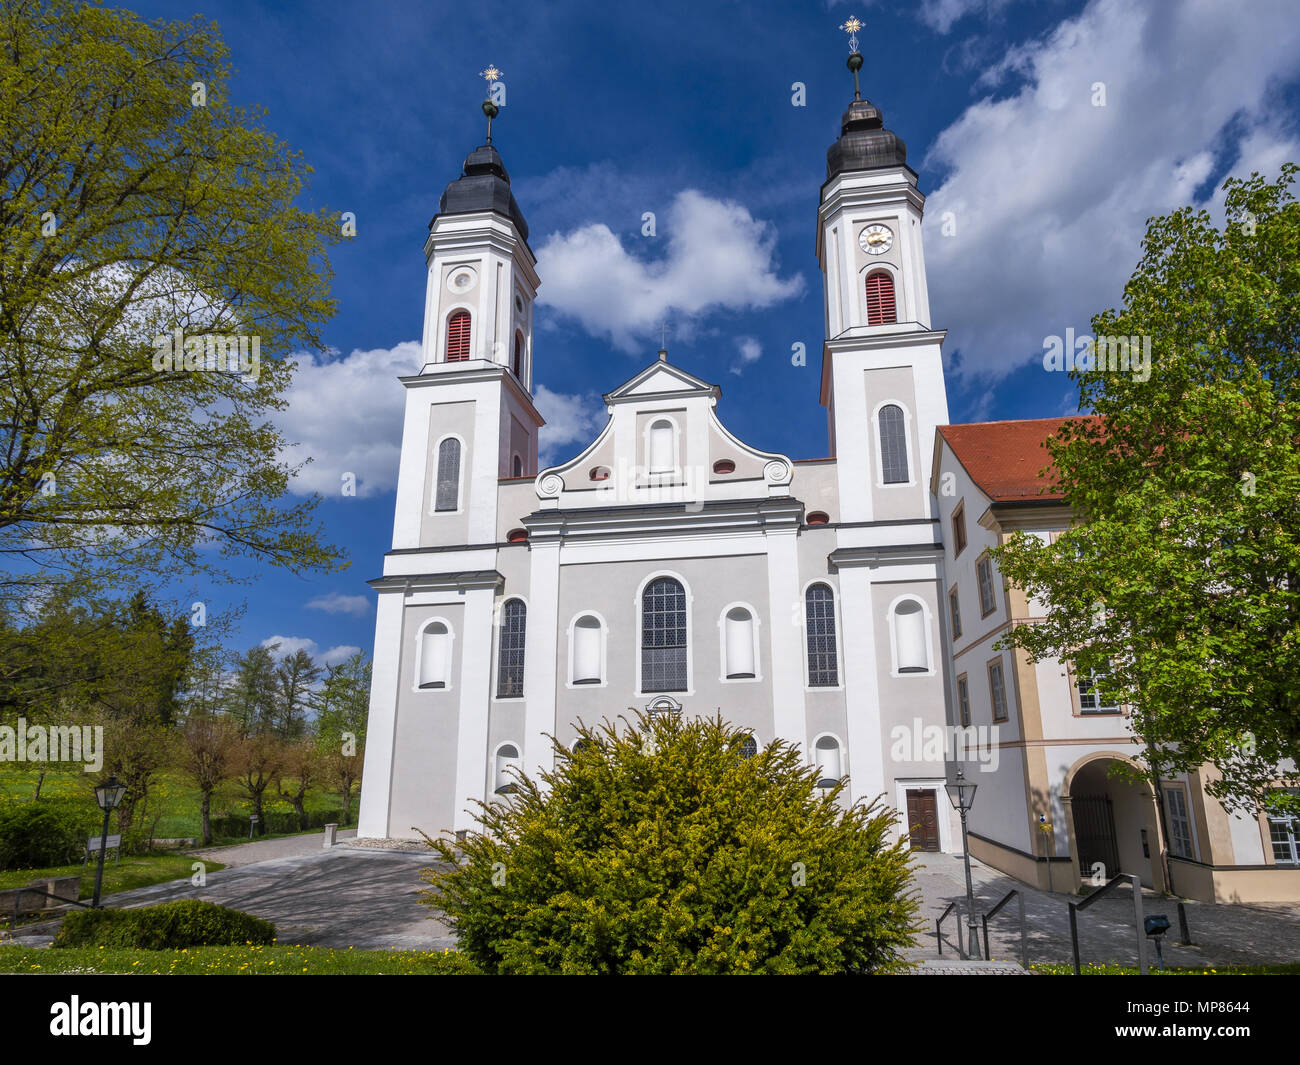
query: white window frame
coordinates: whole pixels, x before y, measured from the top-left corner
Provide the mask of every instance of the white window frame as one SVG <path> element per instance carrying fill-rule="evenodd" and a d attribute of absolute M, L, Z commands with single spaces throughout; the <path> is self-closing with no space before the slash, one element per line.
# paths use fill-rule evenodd
<path fill-rule="evenodd" d="M 412 690 L 417 693 L 426 695 L 451 691 L 454 685 L 454 671 L 455 657 L 454 642 L 456 637 L 455 628 L 449 619 L 443 616 L 435 616 L 426 619 L 417 629 L 412 684 Z M 446 627 L 448 643 L 447 662 L 447 682 L 444 688 L 421 688 L 420 681 L 425 631 L 436 623 L 440 623 Z"/>
<path fill-rule="evenodd" d="M 1269 813 L 1266 809 L 1264 819 L 1267 830 L 1264 837 L 1266 862 L 1284 868 L 1300 868 L 1300 815 Z M 1292 859 L 1278 859 L 1275 854 L 1272 828 L 1275 823 L 1286 824 L 1289 837 L 1289 844 L 1292 854 Z"/>
<path fill-rule="evenodd" d="M 646 480 L 661 478 L 681 479 L 682 473 L 681 448 L 681 428 L 677 419 L 673 414 L 663 413 L 645 412 L 648 417 L 642 436 L 643 454 L 646 460 L 642 467 Z M 658 470 L 651 469 L 651 433 L 654 426 L 661 421 L 667 421 L 672 428 L 672 458 L 673 464 L 670 469 Z"/>
<path fill-rule="evenodd" d="M 568 667 L 566 685 L 566 689 L 577 690 L 599 689 L 609 686 L 609 676 L 607 655 L 609 626 L 602 614 L 594 610 L 581 610 L 573 615 L 566 630 L 568 645 Z M 600 679 L 598 683 L 575 683 L 575 645 L 574 634 L 578 621 L 587 617 L 594 617 L 599 623 L 600 657 Z M 638 645 L 637 652 L 639 663 L 640 649 Z"/>
<path fill-rule="evenodd" d="M 936 672 L 936 665 L 931 627 L 932 619 L 925 601 L 917 595 L 910 593 L 905 593 L 896 597 L 888 607 L 888 619 L 891 642 L 891 677 L 910 678 L 933 677 Z M 921 609 L 928 669 L 923 672 L 912 671 L 905 673 L 901 672 L 899 665 L 897 622 L 897 610 L 900 605 L 908 601 L 917 603 Z"/>
<path fill-rule="evenodd" d="M 463 514 L 466 508 L 465 495 L 465 475 L 468 464 L 469 450 L 465 439 L 460 433 L 448 432 L 437 438 L 432 449 L 431 456 L 432 476 L 430 482 L 430 489 L 428 514 L 432 517 L 449 517 Z M 456 497 L 457 507 L 453 510 L 436 510 L 441 445 L 448 439 L 454 439 L 459 442 L 460 452 Z"/>
<path fill-rule="evenodd" d="M 892 329 L 896 330 L 901 325 L 910 320 L 905 314 L 902 283 L 900 270 L 893 263 L 886 261 L 873 261 L 864 264 L 859 270 L 858 277 L 856 304 L 859 318 L 858 325 L 871 329 L 886 331 Z M 896 321 L 870 325 L 865 283 L 870 274 L 884 272 L 889 274 L 893 283 Z M 895 248 L 900 237 L 898 221 L 892 219 L 881 222 L 889 226 L 895 233 Z M 874 224 L 868 221 L 864 226 Z M 857 238 L 853 238 L 855 247 Z"/>
<path fill-rule="evenodd" d="M 670 570 L 656 570 L 641 581 L 637 588 L 633 603 L 634 617 L 634 650 L 636 666 L 636 697 L 654 698 L 664 696 L 680 699 L 694 694 L 694 652 L 693 597 L 690 585 L 681 574 Z M 642 607 L 643 593 L 650 583 L 662 577 L 675 579 L 683 587 L 686 603 L 686 639 L 685 644 L 687 677 L 685 690 L 670 692 L 647 692 L 643 686 Z"/>
<path fill-rule="evenodd" d="M 822 738 L 829 738 L 834 740 L 838 746 L 840 762 L 840 779 L 842 780 L 849 775 L 848 751 L 845 743 L 838 734 L 828 731 L 823 731 L 818 733 L 812 738 L 809 749 L 809 763 L 812 768 L 816 769 L 818 765 L 816 756 L 817 744 Z"/>
<path fill-rule="evenodd" d="M 477 358 L 475 346 L 476 330 L 474 323 L 477 318 L 477 308 L 474 304 L 466 303 L 455 303 L 445 308 L 445 312 L 441 322 L 441 332 L 438 343 L 440 357 L 437 361 L 443 364 L 450 365 L 448 357 L 449 353 L 447 346 L 450 318 L 462 310 L 469 314 L 471 326 L 471 344 L 467 359 L 458 361 L 471 361 Z M 458 267 L 453 267 L 448 271 L 447 278 L 451 276 Z"/>
<path fill-rule="evenodd" d="M 953 853 L 953 844 L 951 819 L 943 814 L 945 809 L 941 800 L 946 797 L 946 778 L 914 778 L 896 781 L 896 808 L 898 812 L 899 838 L 910 841 L 910 826 L 907 821 L 907 792 L 931 790 L 936 791 L 936 813 L 939 830 L 939 853 Z"/>
<path fill-rule="evenodd" d="M 875 462 L 875 487 L 882 489 L 898 489 L 915 487 L 917 474 L 912 437 L 912 413 L 906 404 L 898 399 L 884 399 L 873 408 L 871 415 L 871 421 Z M 879 414 L 884 407 L 891 405 L 899 407 L 903 414 L 904 424 L 905 445 L 908 467 L 908 481 L 887 483 L 883 480 L 883 451 L 881 441 Z"/>
<path fill-rule="evenodd" d="M 1167 781 L 1162 784 L 1166 799 L 1166 807 L 1169 823 L 1169 838 L 1170 856 L 1179 860 L 1198 861 L 1199 848 L 1189 789 L 1183 781 Z M 1184 805 L 1185 815 L 1184 819 L 1187 825 L 1191 854 L 1183 855 L 1175 853 L 1173 847 L 1175 835 L 1173 830 L 1174 812 L 1167 796 L 1172 794 L 1179 794 Z"/>
<path fill-rule="evenodd" d="M 798 608 L 799 622 L 800 653 L 803 687 L 805 692 L 832 692 L 844 690 L 845 679 L 842 624 L 842 605 L 840 591 L 835 583 L 823 575 L 808 580 L 801 589 Z M 809 684 L 810 672 L 807 637 L 807 591 L 813 584 L 823 584 L 830 588 L 834 610 L 836 649 L 836 674 L 838 683 L 834 685 L 813 685 Z"/>
<path fill-rule="evenodd" d="M 492 633 L 493 646 L 492 650 L 493 668 L 490 680 L 491 686 L 492 701 L 512 703 L 523 702 L 527 697 L 527 653 L 528 629 L 531 612 L 530 604 L 525 596 L 513 593 L 501 598 L 494 609 Z M 503 615 L 506 604 L 515 599 L 523 603 L 525 610 L 525 670 L 523 691 L 518 696 L 498 696 L 501 664 L 501 637 L 503 629 Z"/>
<path fill-rule="evenodd" d="M 498 763 L 503 747 L 512 747 L 517 753 L 515 757 L 518 769 L 522 772 L 523 766 L 523 745 L 517 741 L 511 740 L 505 740 L 498 743 L 493 749 L 489 764 L 490 778 L 488 782 L 487 793 L 491 798 L 498 799 L 504 798 L 512 793 L 504 793 L 497 790 Z M 511 778 L 509 782 L 518 786 L 517 780 Z"/>
<path fill-rule="evenodd" d="M 719 644 L 719 681 L 725 684 L 744 684 L 761 682 L 764 678 L 760 651 L 762 645 L 760 635 L 760 621 L 758 613 L 750 603 L 742 601 L 736 601 L 723 606 L 717 621 Z M 751 637 L 753 645 L 753 658 L 755 669 L 755 676 L 746 678 L 728 678 L 727 673 L 726 636 L 725 630 L 727 614 L 732 610 L 738 608 L 746 610 L 749 614 L 751 621 Z"/>

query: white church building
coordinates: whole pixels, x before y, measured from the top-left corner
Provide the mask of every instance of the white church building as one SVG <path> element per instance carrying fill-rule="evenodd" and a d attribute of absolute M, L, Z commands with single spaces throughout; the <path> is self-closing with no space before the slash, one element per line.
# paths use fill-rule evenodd
<path fill-rule="evenodd" d="M 720 419 L 720 388 L 659 358 L 604 396 L 610 418 L 601 434 L 572 460 L 539 471 L 534 379 L 534 304 L 541 280 L 503 160 L 491 143 L 474 150 L 444 193 L 424 247 L 428 273 L 420 372 L 401 379 L 406 399 L 392 548 L 377 579 L 378 608 L 360 818 L 361 837 L 400 838 L 473 828 L 473 800 L 506 800 L 515 767 L 531 775 L 552 765 L 550 734 L 571 745 L 578 719 L 591 725 L 636 709 L 727 718 L 763 745 L 778 737 L 798 744 L 824 780 L 846 777 L 849 801 L 885 796 L 915 848 L 960 852 L 960 827 L 943 786 L 958 770 L 948 738 L 969 724 L 983 745 L 955 755 L 979 788 L 971 819 L 973 855 L 1040 887 L 1071 891 L 1098 869 L 1139 873 L 1147 884 L 1163 886 L 1158 848 L 1168 846 L 1175 892 L 1200 899 L 1300 899 L 1300 825 L 1286 818 L 1234 818 L 1206 794 L 1197 775 L 1164 782 L 1165 819 L 1150 794 L 1105 772 L 1140 749 L 1095 680 L 993 646 L 1008 625 L 1033 616 L 1035 604 L 1004 584 L 986 551 L 1018 527 L 1050 535 L 1070 521 L 1061 499 L 1038 494 L 1046 440 L 1060 420 L 950 426 L 941 353 L 944 331 L 932 328 L 922 235 L 923 197 L 901 141 L 870 102 L 855 97 L 828 152 L 815 246 L 824 281 L 825 329 L 819 399 L 827 414 L 829 458 L 792 459 L 735 438 Z"/>

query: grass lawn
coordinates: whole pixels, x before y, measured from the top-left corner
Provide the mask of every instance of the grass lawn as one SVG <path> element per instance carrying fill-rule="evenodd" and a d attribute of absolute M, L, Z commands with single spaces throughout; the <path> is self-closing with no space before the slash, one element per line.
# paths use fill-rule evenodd
<path fill-rule="evenodd" d="M 140 811 L 148 824 L 155 815 L 159 816 L 152 835 L 158 839 L 198 838 L 200 834 L 199 794 L 191 782 L 178 772 L 164 771 L 150 790 L 149 799 L 151 811 Z M 94 809 L 92 777 L 80 770 L 50 767 L 41 784 L 41 796 L 53 798 L 82 798 Z M 33 797 L 40 771 L 25 763 L 7 763 L 0 771 L 0 797 L 25 801 Z M 251 803 L 236 781 L 227 781 L 212 795 L 211 816 L 237 815 L 246 818 L 251 811 Z M 341 805 L 340 796 L 315 789 L 307 794 L 305 802 L 308 813 L 326 810 L 338 810 Z M 291 805 L 268 791 L 265 803 L 267 813 L 292 811 Z M 355 798 L 351 814 L 356 818 L 357 806 Z"/>
<path fill-rule="evenodd" d="M 182 854 L 168 853 L 124 856 L 115 864 L 111 858 L 105 863 L 103 886 L 103 894 L 129 890 L 193 876 L 192 864 L 198 859 Z M 93 863 L 83 867 L 80 862 L 69 865 L 36 869 L 0 871 L 0 890 L 25 886 L 33 880 L 46 877 L 82 875 L 80 899 L 92 898 L 96 868 Z M 206 861 L 206 872 L 210 873 L 225 868 L 221 863 Z"/>
<path fill-rule="evenodd" d="M 38 949 L 0 946 L 0 973 L 188 974 L 297 975 L 389 974 L 394 975 L 472 975 L 478 972 L 469 960 L 455 951 L 401 951 L 337 949 L 279 944 L 270 946 L 218 946 L 156 951 L 96 948 Z"/>
<path fill-rule="evenodd" d="M 1300 963 L 1286 963 L 1265 965 L 1228 965 L 1189 967 L 1172 967 L 1164 969 L 1150 968 L 1150 975 L 1300 975 Z M 1122 966 L 1112 962 L 1100 965 L 1086 964 L 1081 965 L 1081 975 L 1140 975 L 1136 966 Z M 1032 973 L 1047 975 L 1073 975 L 1073 964 L 1043 964 L 1031 963 L 1029 968 Z"/>

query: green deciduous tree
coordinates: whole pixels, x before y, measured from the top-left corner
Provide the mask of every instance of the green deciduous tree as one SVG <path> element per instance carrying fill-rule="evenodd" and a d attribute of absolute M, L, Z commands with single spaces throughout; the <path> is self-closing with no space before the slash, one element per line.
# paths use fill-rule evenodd
<path fill-rule="evenodd" d="M 320 695 L 320 704 L 316 720 L 316 743 L 321 755 L 321 771 L 325 780 L 339 792 L 343 804 L 343 824 L 350 823 L 352 805 L 362 773 L 368 708 L 371 682 L 371 664 L 363 652 L 359 651 L 343 662 L 329 667 Z"/>
<path fill-rule="evenodd" d="M 909 891 L 909 856 L 904 843 L 891 841 L 893 818 L 877 806 L 840 807 L 838 787 L 823 797 L 796 750 L 779 739 L 748 759 L 742 751 L 748 735 L 721 722 L 641 717 L 634 723 L 582 730 L 577 753 L 555 744 L 556 768 L 536 781 L 520 776 L 516 795 L 482 806 L 479 830 L 460 843 L 444 839 L 429 841 L 449 867 L 427 870 L 424 902 L 456 927 L 460 948 L 489 973 L 869 973 L 894 964 L 911 941 L 917 910 Z"/>
<path fill-rule="evenodd" d="M 273 423 L 294 369 L 288 353 L 321 344 L 318 327 L 333 313 L 326 248 L 341 235 L 336 217 L 299 206 L 309 168 L 250 113 L 229 102 L 229 54 L 215 26 L 194 21 L 145 23 L 129 12 L 68 0 L 0 1 L 0 431 L 0 557 L 9 562 L 0 578 L 0 599 L 17 600 L 73 578 L 82 594 L 112 585 L 141 587 L 186 573 L 228 578 L 224 560 L 241 555 L 297 571 L 338 569 L 340 552 L 323 542 L 312 512 L 316 501 L 281 502 L 295 469 L 280 459 L 285 444 Z M 258 342 L 259 362 L 247 372 L 214 372 L 226 337 Z M 181 350 L 182 368 L 162 364 L 160 340 L 177 332 L 198 344 Z"/>
<path fill-rule="evenodd" d="M 1207 790 L 1231 806 L 1252 811 L 1265 802 L 1287 801 L 1272 793 L 1286 762 L 1300 760 L 1300 208 L 1290 190 L 1297 167 L 1289 163 L 1274 184 L 1258 176 L 1226 182 L 1226 226 L 1216 229 L 1208 213 L 1186 208 L 1150 222 L 1137 269 L 1124 290 L 1124 305 L 1092 320 L 1096 336 L 1151 337 L 1153 359 L 1151 376 L 1098 369 L 1073 374 L 1080 391 L 1080 408 L 1103 418 L 1073 420 L 1048 448 L 1077 523 L 1054 542 L 1018 533 L 996 553 L 1003 575 L 1045 604 L 1045 618 L 1011 630 L 1005 642 L 1025 648 L 1034 659 L 1072 659 L 1081 675 L 1096 671 L 1109 698 L 1128 703 L 1152 782 L 1173 771 L 1209 767 Z"/>

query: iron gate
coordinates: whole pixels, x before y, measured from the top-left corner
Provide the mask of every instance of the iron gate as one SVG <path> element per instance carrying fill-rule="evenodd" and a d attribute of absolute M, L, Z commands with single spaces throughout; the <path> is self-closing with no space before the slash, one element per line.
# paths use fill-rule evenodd
<path fill-rule="evenodd" d="M 1094 866 L 1099 863 L 1103 866 L 1102 878 L 1110 879 L 1120 873 L 1112 801 L 1107 795 L 1097 796 L 1074 796 L 1072 804 L 1076 838 L 1079 851 L 1080 875 L 1086 878 L 1092 876 Z"/>

